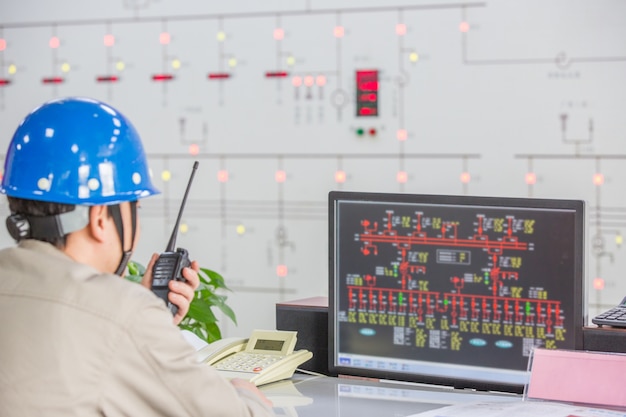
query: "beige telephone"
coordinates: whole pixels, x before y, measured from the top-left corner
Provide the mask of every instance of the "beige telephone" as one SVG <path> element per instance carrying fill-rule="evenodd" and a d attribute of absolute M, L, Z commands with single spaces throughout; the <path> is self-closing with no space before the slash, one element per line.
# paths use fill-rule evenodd
<path fill-rule="evenodd" d="M 208 345 L 198 351 L 199 361 L 212 366 L 221 374 L 228 379 L 237 378 L 246 379 L 258 386 L 291 377 L 299 365 L 312 358 L 312 353 L 304 349 L 294 351 L 298 332 L 292 331 L 276 331 L 254 330 L 249 339 L 235 338 L 228 338 L 219 340 Z"/>

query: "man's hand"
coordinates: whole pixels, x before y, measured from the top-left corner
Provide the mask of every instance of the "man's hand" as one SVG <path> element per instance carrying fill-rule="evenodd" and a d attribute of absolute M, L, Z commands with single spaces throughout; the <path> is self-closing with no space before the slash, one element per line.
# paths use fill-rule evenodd
<path fill-rule="evenodd" d="M 189 306 L 195 295 L 195 291 L 198 287 L 200 282 L 198 274 L 199 268 L 199 264 L 195 261 L 191 261 L 191 267 L 184 268 L 182 274 L 186 282 L 171 280 L 169 286 L 168 300 L 177 306 L 178 310 L 173 319 L 174 324 L 178 325 L 186 315 L 189 310 Z M 152 278 L 152 269 L 160 254 L 154 253 L 151 258 L 141 282 L 142 285 L 151 290 Z"/>
<path fill-rule="evenodd" d="M 229 381 L 237 390 L 246 391 L 254 396 L 262 403 L 270 408 L 274 407 L 272 401 L 267 398 L 254 384 L 246 380 L 238 378 L 234 378 Z"/>

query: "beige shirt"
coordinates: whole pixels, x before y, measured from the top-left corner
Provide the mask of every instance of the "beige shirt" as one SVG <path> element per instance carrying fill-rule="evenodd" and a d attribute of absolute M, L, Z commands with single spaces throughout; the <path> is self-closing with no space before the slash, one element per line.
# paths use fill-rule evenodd
<path fill-rule="evenodd" d="M 103 274 L 86 265 L 78 264 L 50 244 L 26 239 L 17 247 L 0 250 L 0 416 L 184 416 L 272 416 L 271 410 L 247 392 L 239 392 L 210 367 L 195 362 L 195 351 L 183 338 L 162 301 L 146 288 L 111 274 Z"/>

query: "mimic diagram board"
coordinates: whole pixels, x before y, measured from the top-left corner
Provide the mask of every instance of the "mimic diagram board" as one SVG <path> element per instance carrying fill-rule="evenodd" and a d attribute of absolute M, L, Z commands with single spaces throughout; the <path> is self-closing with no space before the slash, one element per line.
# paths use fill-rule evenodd
<path fill-rule="evenodd" d="M 403 349 L 406 359 L 416 358 L 416 349 L 420 360 L 456 362 L 466 365 L 498 364 L 501 368 L 525 370 L 532 347 L 574 348 L 573 334 L 567 332 L 574 326 L 574 217 L 573 211 L 512 208 L 348 202 L 339 202 L 338 207 L 337 266 L 340 332 L 357 336 L 340 338 L 354 345 L 340 347 L 340 351 L 369 354 L 376 353 L 384 357 L 390 345 Z M 374 338 L 357 337 L 369 333 L 378 335 Z"/>
<path fill-rule="evenodd" d="M 622 81 L 626 61 L 624 16 L 626 3 L 614 0 L 597 0 L 591 8 L 585 0 L 543 2 L 514 0 L 451 2 L 420 0 L 292 0 L 209 2 L 198 0 L 124 0 L 88 4 L 79 0 L 63 0 L 59 4 L 26 0 L 0 3 L 0 160 L 15 127 L 27 112 L 44 101 L 70 95 L 83 95 L 104 100 L 128 115 L 141 134 L 160 195 L 142 201 L 142 236 L 135 259 L 143 262 L 166 244 L 191 163 L 199 159 L 198 186 L 192 190 L 178 241 L 202 264 L 223 274 L 234 290 L 229 299 L 239 316 L 239 333 L 273 326 L 272 309 L 261 311 L 249 306 L 325 294 L 327 277 L 326 197 L 330 190 L 343 190 L 586 199 L 589 203 L 589 316 L 617 303 L 626 291 L 622 275 L 626 260 L 620 253 L 626 228 L 626 200 L 623 193 L 626 86 Z M 5 231 L 0 231 L 0 247 L 13 244 Z M 8 212 L 0 198 L 0 216 Z"/>

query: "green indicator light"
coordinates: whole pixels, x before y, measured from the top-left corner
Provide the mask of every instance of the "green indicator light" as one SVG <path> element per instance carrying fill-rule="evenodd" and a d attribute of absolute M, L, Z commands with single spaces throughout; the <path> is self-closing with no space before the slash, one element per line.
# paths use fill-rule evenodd
<path fill-rule="evenodd" d="M 364 129 L 362 128 L 358 128 L 356 129 L 356 133 L 358 136 L 362 136 L 364 133 Z"/>
<path fill-rule="evenodd" d="M 530 307 L 530 302 L 526 302 L 526 307 L 525 307 L 527 315 L 529 312 L 530 314 L 531 305 Z"/>
<path fill-rule="evenodd" d="M 403 295 L 404 294 L 400 293 L 398 295 L 398 304 L 402 304 L 403 302 Z"/>
<path fill-rule="evenodd" d="M 448 301 L 447 299 L 443 301 L 443 303 L 445 306 L 449 305 L 449 299 Z"/>

